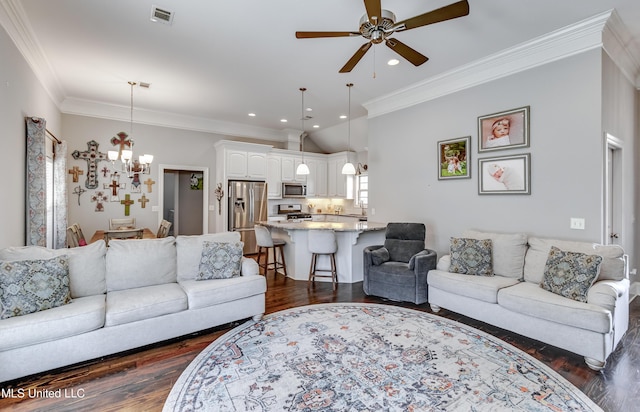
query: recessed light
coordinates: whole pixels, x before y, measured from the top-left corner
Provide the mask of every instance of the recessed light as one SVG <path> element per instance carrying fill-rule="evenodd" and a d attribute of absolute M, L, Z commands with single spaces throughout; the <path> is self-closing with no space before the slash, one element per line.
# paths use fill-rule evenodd
<path fill-rule="evenodd" d="M 395 66 L 395 65 L 399 64 L 399 60 L 397 59 L 391 59 L 386 63 L 391 66 Z"/>
<path fill-rule="evenodd" d="M 320 126 L 316 124 L 312 126 L 314 127 L 312 128 L 319 128 Z"/>
<path fill-rule="evenodd" d="M 284 118 L 280 120 L 280 122 L 285 123 L 287 122 L 287 119 L 284 119 Z"/>
<path fill-rule="evenodd" d="M 252 117 L 256 117 L 256 114 L 254 113 L 248 113 L 248 116 Z"/>
<path fill-rule="evenodd" d="M 340 115 L 340 117 L 338 118 L 342 119 L 346 119 L 347 117 L 347 115 Z"/>
<path fill-rule="evenodd" d="M 309 107 L 307 108 L 306 109 L 307 112 L 311 112 L 313 109 Z"/>

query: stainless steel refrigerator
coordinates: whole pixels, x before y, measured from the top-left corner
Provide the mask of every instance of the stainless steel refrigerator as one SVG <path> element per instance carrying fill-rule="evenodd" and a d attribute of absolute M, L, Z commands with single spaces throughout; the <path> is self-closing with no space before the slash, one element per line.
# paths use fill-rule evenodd
<path fill-rule="evenodd" d="M 245 181 L 229 181 L 229 187 L 228 194 L 229 203 L 228 207 L 229 215 L 228 223 L 230 231 L 240 231 L 241 239 L 244 243 L 243 253 L 248 254 L 257 253 L 257 247 L 254 228 L 255 221 L 267 221 L 267 190 L 265 182 Z"/>

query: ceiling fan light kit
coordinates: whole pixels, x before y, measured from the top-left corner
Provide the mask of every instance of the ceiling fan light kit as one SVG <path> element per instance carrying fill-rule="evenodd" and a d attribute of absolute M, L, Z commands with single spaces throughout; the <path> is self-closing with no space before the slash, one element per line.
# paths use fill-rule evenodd
<path fill-rule="evenodd" d="M 385 43 L 385 45 L 417 67 L 428 61 L 427 57 L 398 40 L 389 37 L 395 33 L 465 16 L 469 14 L 468 0 L 463 0 L 443 7 L 396 23 L 396 17 L 394 13 L 381 7 L 381 0 L 363 0 L 367 12 L 360 18 L 359 31 L 328 32 L 316 31 L 296 31 L 296 37 L 300 39 L 311 38 L 344 37 L 360 36 L 368 40 L 367 43 L 363 44 L 338 72 L 343 73 L 350 72 L 364 56 L 373 44 Z"/>

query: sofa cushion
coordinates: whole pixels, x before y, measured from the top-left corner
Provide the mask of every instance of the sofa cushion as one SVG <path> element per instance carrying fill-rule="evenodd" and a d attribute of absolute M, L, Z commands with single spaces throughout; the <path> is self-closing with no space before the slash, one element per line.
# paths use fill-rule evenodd
<path fill-rule="evenodd" d="M 205 280 L 200 281 L 196 280 L 186 280 L 180 281 L 180 285 L 184 290 L 188 298 L 188 303 L 189 309 L 197 309 L 216 305 L 246 297 L 261 294 L 266 292 L 266 281 L 264 276 L 257 275 L 240 276 L 227 279 Z"/>
<path fill-rule="evenodd" d="M 2 351 L 56 340 L 96 330 L 104 326 L 105 316 L 105 295 L 101 294 L 92 296 L 75 299 L 69 304 L 47 310 L 3 320 L 0 323 L 0 351 Z"/>
<path fill-rule="evenodd" d="M 522 233 L 517 233 L 509 234 L 503 233 L 485 232 L 473 230 L 466 230 L 462 236 L 466 238 L 479 239 L 492 239 L 493 267 L 493 271 L 495 275 L 523 279 L 523 271 L 525 256 L 527 249 L 527 236 Z"/>
<path fill-rule="evenodd" d="M 597 305 L 571 300 L 540 288 L 539 285 L 529 282 L 522 282 L 511 287 L 500 290 L 498 294 L 498 304 L 508 310 L 530 316 L 561 324 L 601 333 L 610 333 L 612 328 L 612 319 L 611 312 Z"/>
<path fill-rule="evenodd" d="M 371 254 L 372 264 L 378 266 L 390 260 L 390 255 L 388 250 L 384 247 L 380 247 L 380 248 L 372 250 L 370 253 Z"/>
<path fill-rule="evenodd" d="M 489 239 L 478 239 L 456 238 L 452 237 L 450 243 L 450 254 L 451 258 L 450 271 L 454 273 L 483 276 L 493 276 L 492 259 L 492 241 Z"/>
<path fill-rule="evenodd" d="M 243 255 L 244 242 L 232 242 L 234 243 L 205 241 L 203 244 L 198 274 L 196 280 L 225 279 L 240 276 L 241 266 L 241 262 Z"/>
<path fill-rule="evenodd" d="M 63 249 L 51 249 L 39 246 L 12 247 L 0 250 L 0 260 L 46 259 L 65 254 L 69 256 L 69 277 L 71 293 L 71 297 L 74 298 L 106 293 L 105 268 L 105 262 L 106 246 L 104 240 L 101 239 L 84 247 L 69 248 Z"/>
<path fill-rule="evenodd" d="M 587 302 L 587 293 L 598 275 L 602 260 L 601 256 L 579 253 L 563 251 L 552 245 L 545 267 L 543 280 L 540 285 L 544 289 L 561 296 L 582 302 Z"/>
<path fill-rule="evenodd" d="M 110 241 L 106 257 L 106 280 L 108 292 L 176 282 L 176 255 L 175 238 L 170 236 L 165 238 L 155 239 L 135 239 L 119 240 L 115 239 Z"/>
<path fill-rule="evenodd" d="M 449 272 L 435 269 L 428 272 L 427 282 L 430 288 L 433 287 L 444 291 L 490 303 L 497 303 L 497 295 L 500 290 L 517 284 L 521 281 L 517 279 L 499 276 L 471 276 L 463 274 Z"/>
<path fill-rule="evenodd" d="M 239 232 L 223 232 L 218 233 L 199 235 L 191 235 L 187 236 L 183 235 L 177 236 L 176 240 L 177 262 L 177 280 L 193 280 L 197 278 L 202 251 L 204 241 L 227 242 L 238 242 L 241 240 Z"/>
<path fill-rule="evenodd" d="M 531 237 L 529 239 L 529 248 L 526 255 L 524 269 L 524 280 L 537 284 L 541 282 L 543 278 L 546 261 L 552 245 L 562 250 L 602 256 L 603 260 L 600 268 L 600 272 L 596 281 L 601 280 L 621 280 L 626 277 L 623 258 L 624 250 L 618 245 L 604 245 L 585 242 L 569 241 Z"/>
<path fill-rule="evenodd" d="M 64 255 L 46 259 L 42 259 L 11 261 L 0 261 L 0 308 L 0 319 L 5 319 L 16 316 L 20 316 L 61 306 L 71 302 L 69 283 L 68 256 Z"/>
<path fill-rule="evenodd" d="M 107 295 L 107 306 L 105 326 L 113 326 L 161 316 L 185 310 L 188 308 L 187 297 L 182 288 L 176 283 L 164 284 L 130 289 L 110 292 Z"/>

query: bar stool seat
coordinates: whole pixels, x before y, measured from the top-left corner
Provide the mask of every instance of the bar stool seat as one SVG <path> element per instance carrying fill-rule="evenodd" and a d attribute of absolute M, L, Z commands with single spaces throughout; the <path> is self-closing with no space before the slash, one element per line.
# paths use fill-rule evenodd
<path fill-rule="evenodd" d="M 257 262 L 259 267 L 264 269 L 264 275 L 266 276 L 269 269 L 273 269 L 276 274 L 278 269 L 283 269 L 284 275 L 287 276 L 286 264 L 283 249 L 286 242 L 280 239 L 273 239 L 268 228 L 260 225 L 255 225 L 254 228 L 255 229 L 256 241 L 258 248 Z M 269 251 L 273 248 L 273 262 L 269 262 Z M 265 248 L 265 259 L 264 263 L 261 262 L 261 258 L 263 251 Z M 280 254 L 281 262 L 278 262 L 276 250 L 279 250 Z"/>
<path fill-rule="evenodd" d="M 335 233 L 333 230 L 308 230 L 308 249 L 312 254 L 308 283 L 308 287 L 315 282 L 315 278 L 320 277 L 326 277 L 331 278 L 334 292 L 337 286 L 337 275 L 335 255 L 337 251 L 337 243 Z M 330 259 L 331 269 L 317 269 L 317 258 L 322 255 L 328 255 Z M 318 274 L 315 272 L 331 272 L 328 274 Z"/>

